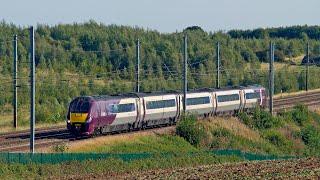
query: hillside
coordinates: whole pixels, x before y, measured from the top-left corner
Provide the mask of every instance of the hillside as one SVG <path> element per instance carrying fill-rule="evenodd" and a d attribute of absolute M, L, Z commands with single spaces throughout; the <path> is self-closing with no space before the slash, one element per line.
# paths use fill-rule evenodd
<path fill-rule="evenodd" d="M 133 27 L 110 25 L 104 25 L 92 21 L 82 24 L 63 24 L 54 26 L 38 25 L 36 32 L 36 86 L 37 90 L 36 99 L 36 106 L 37 110 L 36 117 L 37 123 L 57 123 L 64 120 L 68 103 L 76 96 L 84 95 L 121 93 L 134 91 L 135 79 L 135 44 L 138 37 L 141 42 L 141 91 L 151 91 L 180 90 L 182 80 L 182 39 L 184 34 L 188 33 L 188 46 L 189 68 L 188 75 L 189 89 L 208 87 L 214 87 L 215 81 L 216 42 L 221 42 L 221 86 L 247 85 L 260 84 L 267 87 L 267 70 L 264 65 L 268 60 L 268 51 L 270 39 L 276 43 L 276 62 L 282 65 L 277 69 L 275 77 L 275 92 L 291 92 L 304 89 L 305 83 L 304 68 L 299 66 L 299 62 L 292 68 L 289 58 L 298 59 L 304 56 L 306 42 L 310 43 L 312 56 L 318 56 L 320 43 L 317 38 L 305 31 L 310 28 L 304 26 L 301 31 L 304 37 L 283 35 L 259 37 L 253 36 L 234 36 L 231 31 L 226 33 L 222 32 L 205 32 L 199 27 L 191 27 L 182 32 L 168 33 L 161 33 L 156 31 Z M 29 38 L 28 31 L 24 28 L 2 22 L 0 26 L 0 88 L 1 92 L 0 97 L 0 121 L 10 123 L 12 119 L 12 69 L 13 49 L 11 40 L 14 34 L 18 34 L 18 51 L 19 65 L 18 79 L 19 89 L 18 93 L 19 99 L 19 125 L 27 124 L 29 99 L 29 69 L 28 58 Z M 316 66 L 310 70 L 309 86 L 311 89 L 320 87 L 320 80 L 316 76 L 320 71 Z M 282 32 L 284 28 L 272 29 L 272 32 Z M 320 27 L 310 27 L 312 31 Z"/>

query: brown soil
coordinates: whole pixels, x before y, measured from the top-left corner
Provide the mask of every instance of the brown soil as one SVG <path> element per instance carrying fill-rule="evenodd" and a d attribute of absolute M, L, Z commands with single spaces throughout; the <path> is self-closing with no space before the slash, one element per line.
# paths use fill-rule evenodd
<path fill-rule="evenodd" d="M 74 177 L 67 177 L 73 179 L 254 179 L 320 179 L 320 159 L 314 158 L 309 158 L 307 159 L 286 160 L 270 161 L 266 161 L 246 162 L 230 164 L 210 165 L 196 167 L 192 167 L 171 169 L 161 169 L 157 170 L 143 171 L 124 173 L 112 173 L 84 175 Z"/>

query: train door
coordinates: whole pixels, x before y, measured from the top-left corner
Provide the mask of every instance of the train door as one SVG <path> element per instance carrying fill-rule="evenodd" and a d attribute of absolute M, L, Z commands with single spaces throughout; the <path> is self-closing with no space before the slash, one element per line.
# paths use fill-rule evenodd
<path fill-rule="evenodd" d="M 216 110 L 216 104 L 215 97 L 215 93 L 213 92 L 211 92 L 211 100 L 213 109 L 212 110 L 212 115 L 214 115 Z"/>
<path fill-rule="evenodd" d="M 245 94 L 246 94 L 245 90 L 241 90 L 239 91 L 240 99 L 240 106 L 239 111 L 240 111 L 244 110 L 246 105 L 246 101 Z"/>
<path fill-rule="evenodd" d="M 103 116 L 104 113 L 102 107 L 102 102 L 99 102 L 95 105 L 97 106 L 95 110 L 97 111 L 96 114 L 97 112 L 97 117 L 96 122 L 97 120 L 97 126 L 100 127 L 101 125 L 101 123 Z"/>
<path fill-rule="evenodd" d="M 267 99 L 265 89 L 260 89 L 260 106 L 265 107 L 266 107 L 267 101 Z"/>
<path fill-rule="evenodd" d="M 176 118 L 176 122 L 180 117 L 180 96 L 178 93 L 176 96 L 176 103 L 177 109 Z"/>
<path fill-rule="evenodd" d="M 143 117 L 142 116 L 143 108 L 142 99 L 138 98 L 136 100 L 136 114 L 137 112 L 135 124 L 134 128 L 138 128 L 138 124 L 141 122 Z"/>

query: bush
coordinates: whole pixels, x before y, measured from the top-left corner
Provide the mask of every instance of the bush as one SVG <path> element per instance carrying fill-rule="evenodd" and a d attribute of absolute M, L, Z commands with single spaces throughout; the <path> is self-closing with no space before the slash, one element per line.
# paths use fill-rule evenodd
<path fill-rule="evenodd" d="M 253 111 L 252 116 L 242 112 L 238 114 L 239 118 L 243 121 L 243 123 L 252 128 L 263 129 L 267 129 L 275 127 L 277 127 L 282 124 L 282 120 L 283 119 L 272 116 L 269 112 L 259 109 L 261 108 L 257 108 Z"/>
<path fill-rule="evenodd" d="M 274 145 L 279 147 L 284 146 L 288 146 L 290 144 L 286 138 L 280 133 L 276 131 L 271 130 L 270 132 L 270 130 L 265 133 L 265 137 L 268 141 Z"/>
<path fill-rule="evenodd" d="M 305 144 L 311 148 L 313 149 L 317 149 L 319 152 L 320 144 L 320 130 L 311 125 L 308 125 L 308 126 L 302 129 L 301 133 L 301 137 Z"/>
<path fill-rule="evenodd" d="M 232 143 L 232 142 L 235 137 L 229 130 L 221 127 L 219 127 L 217 128 L 212 130 L 211 133 L 213 138 L 211 143 L 210 146 L 211 149 L 231 148 L 233 148 Z"/>
<path fill-rule="evenodd" d="M 52 147 L 53 152 L 60 153 L 66 152 L 69 148 L 68 147 L 66 144 L 59 144 Z"/>
<path fill-rule="evenodd" d="M 308 123 L 310 119 L 310 115 L 309 111 L 307 107 L 303 105 L 298 105 L 296 106 L 295 106 L 293 111 L 291 113 L 292 120 L 296 122 L 299 126 L 303 126 L 307 124 Z"/>
<path fill-rule="evenodd" d="M 196 116 L 192 115 L 190 115 L 182 117 L 178 124 L 176 128 L 176 134 L 182 137 L 191 144 L 195 146 L 199 146 L 202 140 L 204 140 L 206 136 L 206 133 L 203 127 L 198 123 L 197 122 Z"/>
<path fill-rule="evenodd" d="M 268 128 L 278 127 L 281 123 L 281 119 L 277 118 L 273 116 L 269 112 L 261 110 L 260 108 L 256 108 L 253 114 L 254 124 L 255 127 L 259 129 L 270 129 Z"/>
<path fill-rule="evenodd" d="M 239 118 L 243 123 L 251 128 L 255 127 L 254 126 L 254 122 L 252 118 L 246 113 L 242 112 L 239 112 L 238 115 Z"/>

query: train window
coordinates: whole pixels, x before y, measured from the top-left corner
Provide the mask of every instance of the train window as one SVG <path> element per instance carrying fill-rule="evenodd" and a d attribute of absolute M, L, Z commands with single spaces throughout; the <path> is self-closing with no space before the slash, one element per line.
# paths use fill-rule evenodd
<path fill-rule="evenodd" d="M 176 106 L 175 99 L 170 99 L 172 100 L 167 100 L 151 101 L 147 101 L 146 106 L 147 109 L 157 109 L 161 108 L 174 107 Z"/>
<path fill-rule="evenodd" d="M 253 93 L 246 93 L 245 95 L 246 99 L 259 99 L 260 97 L 260 92 L 255 92 Z"/>
<path fill-rule="evenodd" d="M 218 102 L 222 102 L 235 101 L 239 100 L 239 94 L 233 94 L 229 95 L 221 95 L 217 97 Z"/>
<path fill-rule="evenodd" d="M 208 95 L 207 97 L 203 97 L 191 98 L 187 98 L 187 105 L 195 105 L 204 104 L 208 104 L 210 103 L 210 99 Z"/>
<path fill-rule="evenodd" d="M 90 107 L 90 103 L 88 99 L 84 98 L 83 99 L 79 99 L 75 100 L 71 103 L 70 108 L 71 113 L 86 113 L 88 112 Z"/>
<path fill-rule="evenodd" d="M 74 100 L 70 103 L 70 112 L 73 112 L 77 109 L 76 108 L 78 101 Z"/>
<path fill-rule="evenodd" d="M 126 104 L 113 104 L 109 106 L 109 112 L 112 113 L 117 113 L 130 112 L 135 111 L 135 107 L 134 103 L 130 103 Z"/>
<path fill-rule="evenodd" d="M 83 113 L 84 112 L 88 112 L 89 110 L 90 105 L 88 101 L 84 101 L 81 105 L 80 108 L 80 112 Z"/>

